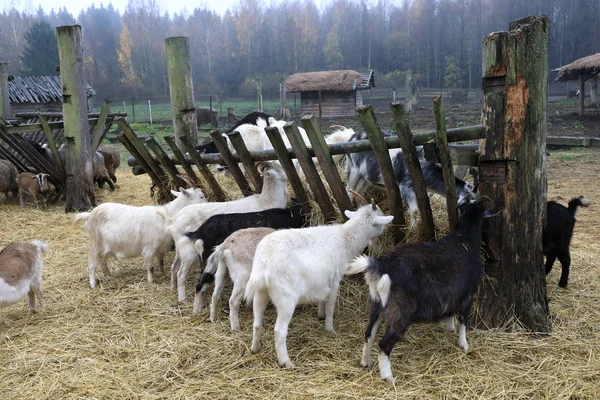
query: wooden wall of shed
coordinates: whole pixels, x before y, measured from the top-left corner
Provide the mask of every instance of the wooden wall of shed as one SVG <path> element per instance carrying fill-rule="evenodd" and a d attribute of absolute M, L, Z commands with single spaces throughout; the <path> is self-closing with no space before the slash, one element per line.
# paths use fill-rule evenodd
<path fill-rule="evenodd" d="M 356 102 L 355 95 L 356 92 L 352 91 L 353 92 L 322 92 L 322 117 L 339 117 L 356 116 Z M 317 91 L 311 91 L 309 92 L 301 92 L 301 107 L 303 115 L 313 115 L 317 117 L 319 116 L 319 97 Z"/>
<path fill-rule="evenodd" d="M 11 103 L 11 108 L 13 116 L 17 113 L 28 113 L 40 111 L 43 112 L 62 112 L 62 102 L 54 102 L 50 103 Z"/>

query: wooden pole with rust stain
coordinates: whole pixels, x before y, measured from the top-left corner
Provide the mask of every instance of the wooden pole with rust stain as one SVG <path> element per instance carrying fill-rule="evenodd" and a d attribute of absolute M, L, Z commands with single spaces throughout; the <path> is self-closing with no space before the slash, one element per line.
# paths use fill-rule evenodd
<path fill-rule="evenodd" d="M 65 208 L 66 212 L 87 210 L 96 203 L 95 192 L 92 176 L 92 154 L 90 140 L 86 90 L 83 67 L 83 43 L 81 26 L 77 25 L 70 26 L 60 26 L 56 28 L 56 35 L 60 65 L 63 116 L 66 148 L 65 161 L 66 178 L 65 183 L 65 195 L 66 199 Z"/>
<path fill-rule="evenodd" d="M 308 196 L 294 165 L 292 158 L 283 140 L 279 130 L 277 127 L 266 127 L 265 131 L 269 139 L 288 178 L 288 181 L 294 192 L 296 199 L 300 202 L 304 215 L 310 215 L 311 211 L 310 202 Z"/>
<path fill-rule="evenodd" d="M 170 37 L 165 39 L 165 48 L 171 104 L 173 119 L 174 132 L 177 146 L 183 152 L 185 151 L 180 139 L 183 135 L 191 140 L 193 144 L 197 144 L 198 137 L 196 107 L 194 97 L 192 68 L 191 66 L 189 37 Z"/>
<path fill-rule="evenodd" d="M 435 231 L 432 211 L 427 191 L 413 137 L 406 119 L 404 107 L 400 102 L 395 104 L 390 104 L 396 132 L 400 141 L 401 147 L 403 151 L 404 161 L 410 175 L 418 207 L 420 213 L 423 232 L 423 240 L 427 241 L 431 241 L 435 239 Z"/>
<path fill-rule="evenodd" d="M 258 193 L 262 192 L 262 179 L 250 154 L 250 153 L 246 147 L 241 135 L 238 131 L 234 131 L 232 134 L 228 135 L 230 140 L 248 175 L 252 181 L 255 189 L 254 192 Z"/>
<path fill-rule="evenodd" d="M 458 222 L 457 202 L 456 191 L 456 182 L 449 150 L 448 145 L 446 130 L 444 106 L 441 97 L 437 96 L 433 98 L 433 106 L 436 125 L 438 158 L 439 157 L 444 179 L 446 202 L 448 215 L 449 229 L 452 231 Z"/>
<path fill-rule="evenodd" d="M 546 16 L 535 16 L 512 22 L 508 32 L 494 32 L 483 40 L 483 55 L 484 127 L 486 131 L 486 140 L 481 153 L 479 169 L 479 192 L 495 201 L 496 206 L 503 207 L 502 213 L 485 221 L 484 228 L 487 246 L 485 272 L 489 279 L 484 279 L 477 298 L 477 326 L 499 327 L 516 320 L 532 332 L 545 333 L 550 329 L 542 246 L 542 232 L 546 217 L 547 189 L 546 160 L 549 20 Z"/>
<path fill-rule="evenodd" d="M 237 162 L 233 157 L 233 156 L 220 132 L 215 130 L 211 132 L 211 136 L 227 166 L 229 171 L 238 185 L 241 191 L 244 196 L 249 196 L 253 194 L 252 188 L 251 187 L 246 179 Z"/>
<path fill-rule="evenodd" d="M 358 107 L 357 111 L 360 121 L 363 126 L 371 144 L 375 156 L 379 165 L 386 189 L 388 198 L 388 204 L 391 213 L 394 217 L 393 223 L 391 227 L 396 243 L 402 242 L 406 238 L 404 210 L 401 196 L 395 176 L 391 159 L 389 153 L 388 147 L 384 139 L 383 133 L 377 124 L 372 107 L 370 105 Z"/>
<path fill-rule="evenodd" d="M 308 149 L 303 139 L 295 122 L 284 124 L 284 130 L 301 167 L 313 192 L 314 197 L 320 208 L 326 222 L 332 222 L 336 220 L 336 213 L 330 198 L 309 153 Z"/>

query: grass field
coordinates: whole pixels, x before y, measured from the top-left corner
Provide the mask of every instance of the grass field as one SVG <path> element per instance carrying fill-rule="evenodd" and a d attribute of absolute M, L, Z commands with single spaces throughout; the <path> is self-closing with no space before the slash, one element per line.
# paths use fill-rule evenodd
<path fill-rule="evenodd" d="M 220 320 L 211 324 L 206 310 L 200 315 L 193 315 L 191 301 L 179 305 L 176 293 L 170 290 L 168 276 L 158 276 L 155 284 L 148 284 L 140 259 L 111 261 L 111 278 L 98 273 L 101 283 L 94 291 L 88 287 L 87 260 L 87 232 L 57 205 L 43 211 L 0 202 L 0 248 L 15 240 L 43 239 L 50 244 L 51 254 L 45 258 L 43 286 L 47 307 L 44 311 L 28 316 L 26 300 L 0 311 L 0 399 L 205 399 L 289 399 L 306 398 L 329 399 L 451 399 L 466 398 L 495 399 L 600 399 L 600 266 L 600 190 L 593 184 L 599 177 L 599 149 L 553 150 L 548 159 L 548 197 L 565 204 L 571 196 L 583 195 L 593 203 L 588 209 L 580 209 L 572 245 L 572 267 L 568 289 L 558 289 L 559 266 L 548 276 L 548 293 L 552 316 L 552 334 L 538 338 L 512 325 L 506 329 L 468 330 L 470 350 L 466 355 L 457 347 L 455 335 L 446 332 L 442 324 L 413 326 L 392 353 L 392 367 L 397 381 L 393 387 L 380 381 L 376 364 L 368 370 L 359 367 L 367 310 L 368 289 L 361 279 L 343 280 L 334 318 L 335 334 L 328 334 L 316 316 L 316 306 L 301 306 L 296 312 L 289 329 L 288 346 L 295 369 L 281 369 L 277 365 L 273 341 L 274 309 L 267 309 L 262 352 L 250 354 L 252 307 L 242 306 L 240 317 L 242 332 L 231 334 L 227 317 L 227 288 L 220 303 Z M 133 176 L 126 166 L 117 171 L 117 191 L 99 190 L 99 200 L 138 205 L 152 204 L 149 195 L 150 179 L 146 176 Z M 444 224 L 443 200 L 434 195 L 436 224 Z M 188 293 L 193 293 L 195 271 L 188 282 Z"/>

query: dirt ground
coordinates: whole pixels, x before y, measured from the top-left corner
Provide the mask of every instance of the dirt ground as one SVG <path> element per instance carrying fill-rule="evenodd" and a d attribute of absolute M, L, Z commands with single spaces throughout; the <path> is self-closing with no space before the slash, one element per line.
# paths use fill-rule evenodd
<path fill-rule="evenodd" d="M 273 343 L 274 309 L 267 310 L 262 351 L 257 356 L 250 353 L 252 308 L 241 307 L 242 332 L 229 333 L 227 290 L 220 303 L 220 320 L 211 324 L 206 310 L 199 316 L 193 315 L 191 301 L 179 304 L 166 276 L 159 276 L 155 284 L 148 284 L 140 259 L 111 262 L 112 278 L 97 272 L 102 284 L 92 291 L 87 284 L 87 233 L 56 205 L 44 211 L 0 202 L 0 247 L 17 240 L 47 240 L 52 253 L 46 257 L 43 283 L 47 309 L 28 316 L 26 300 L 0 311 L 0 399 L 49 399 L 104 398 L 153 399 L 171 398 L 252 399 L 313 398 L 325 399 L 344 398 L 377 399 L 387 398 L 600 399 L 600 264 L 600 190 L 595 184 L 600 179 L 599 149 L 553 150 L 548 159 L 548 197 L 565 204 L 571 196 L 583 195 L 593 202 L 589 208 L 580 210 L 572 244 L 572 267 L 568 289 L 558 289 L 559 266 L 548 277 L 548 293 L 552 315 L 552 335 L 540 339 L 513 326 L 506 330 L 468 330 L 468 338 L 471 348 L 467 356 L 457 347 L 455 335 L 445 332 L 443 325 L 419 325 L 409 329 L 405 341 L 397 345 L 391 358 L 396 386 L 381 383 L 376 365 L 366 370 L 359 367 L 367 310 L 367 288 L 362 280 L 344 280 L 336 308 L 334 336 L 326 333 L 316 317 L 316 307 L 304 306 L 297 311 L 290 327 L 288 342 L 290 355 L 298 368 L 287 370 L 278 368 Z M 120 168 L 116 192 L 100 191 L 100 201 L 111 201 L 137 205 L 150 204 L 148 176 L 133 176 L 127 168 Z M 192 293 L 196 273 L 189 274 L 188 293 Z"/>

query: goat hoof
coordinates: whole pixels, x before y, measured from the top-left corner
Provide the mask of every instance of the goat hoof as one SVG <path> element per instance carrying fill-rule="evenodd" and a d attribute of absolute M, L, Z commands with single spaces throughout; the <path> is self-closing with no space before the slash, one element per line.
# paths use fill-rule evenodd
<path fill-rule="evenodd" d="M 562 288 L 566 288 L 567 284 L 567 282 L 560 281 L 558 285 L 558 286 Z"/>
<path fill-rule="evenodd" d="M 393 386 L 394 386 L 395 382 L 394 378 L 391 376 L 383 378 L 382 378 L 386 384 Z"/>
<path fill-rule="evenodd" d="M 295 366 L 295 364 L 290 361 L 287 361 L 283 363 L 280 363 L 280 367 L 285 368 L 294 368 Z"/>
<path fill-rule="evenodd" d="M 371 364 L 370 362 L 366 363 L 365 364 L 362 360 L 360 363 L 360 365 L 363 369 L 364 368 L 368 369 L 371 368 Z"/>

